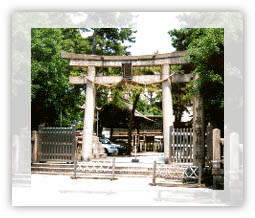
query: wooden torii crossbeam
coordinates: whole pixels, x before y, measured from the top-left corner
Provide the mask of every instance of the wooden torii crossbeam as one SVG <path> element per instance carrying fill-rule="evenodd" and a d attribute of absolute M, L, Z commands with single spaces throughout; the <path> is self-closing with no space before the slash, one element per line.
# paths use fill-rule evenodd
<path fill-rule="evenodd" d="M 88 72 L 87 76 L 77 76 L 69 78 L 69 84 L 86 84 L 86 105 L 84 117 L 82 156 L 83 160 L 88 161 L 93 157 L 92 150 L 93 146 L 92 144 L 93 126 L 95 103 L 95 85 L 101 84 L 110 86 L 125 81 L 141 84 L 145 84 L 162 83 L 162 97 L 163 119 L 164 154 L 165 163 L 169 163 L 170 159 L 169 140 L 170 128 L 173 124 L 174 120 L 171 87 L 171 83 L 188 82 L 190 81 L 190 75 L 186 74 L 170 74 L 170 65 L 178 65 L 187 63 L 182 56 L 187 52 L 186 51 L 176 52 L 166 54 L 162 54 L 138 56 L 102 56 L 96 55 L 78 54 L 63 52 L 61 54 L 62 58 L 69 59 L 71 66 L 84 66 L 88 67 Z M 132 66 L 136 67 L 151 66 L 161 66 L 162 72 L 160 75 L 145 75 L 133 76 L 131 79 L 127 80 L 120 76 L 96 76 L 96 67 L 121 67 L 126 63 L 132 63 Z"/>

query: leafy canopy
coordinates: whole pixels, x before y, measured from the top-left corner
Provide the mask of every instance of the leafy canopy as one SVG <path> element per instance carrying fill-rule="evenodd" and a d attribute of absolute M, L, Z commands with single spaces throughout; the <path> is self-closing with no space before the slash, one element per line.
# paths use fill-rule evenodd
<path fill-rule="evenodd" d="M 186 66 L 186 72 L 190 72 L 194 76 L 195 73 L 200 72 L 199 80 L 198 78 L 197 82 L 197 86 L 192 85 L 193 89 L 189 89 L 190 94 L 194 95 L 198 91 L 203 97 L 204 101 L 204 105 L 205 115 L 206 122 L 211 122 L 213 125 L 223 129 L 224 121 L 224 29 L 218 28 L 197 28 L 195 29 L 186 29 L 176 30 L 169 31 L 169 34 L 172 39 L 172 45 L 178 50 L 187 50 L 188 52 L 186 56 L 190 63 L 190 66 Z"/>

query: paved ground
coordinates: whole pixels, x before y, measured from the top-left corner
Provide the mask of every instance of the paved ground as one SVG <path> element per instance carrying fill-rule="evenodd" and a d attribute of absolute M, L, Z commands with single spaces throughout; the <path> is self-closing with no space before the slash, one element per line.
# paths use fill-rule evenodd
<path fill-rule="evenodd" d="M 136 154 L 136 158 L 139 159 L 140 162 L 147 163 L 151 162 L 156 161 L 160 163 L 163 163 L 164 161 L 164 153 L 162 152 L 139 152 Z M 120 156 L 115 156 L 121 162 L 129 162 L 133 159 L 135 158 L 135 154 L 136 153 L 132 152 L 131 156 L 124 156 L 118 155 Z M 107 156 L 107 158 L 112 158 L 113 156 Z"/>
<path fill-rule="evenodd" d="M 206 188 L 195 188 L 173 187 L 153 186 L 149 185 L 153 179 L 149 177 L 147 178 L 121 177 L 116 180 L 112 181 L 108 179 L 96 179 L 80 178 L 75 180 L 70 178 L 70 176 L 39 175 L 33 174 L 31 177 L 31 186 L 26 188 L 22 187 L 13 187 L 12 192 L 12 197 L 13 205 L 33 205 L 37 206 L 41 205 L 50 206 L 70 205 L 85 206 L 117 206 L 163 206 L 178 205 L 182 206 L 187 205 L 222 205 L 221 201 L 217 199 L 217 192 Z M 116 162 L 119 165 L 132 166 L 140 164 L 151 165 L 155 159 L 159 163 L 163 163 L 163 153 L 145 152 L 147 153 L 139 153 L 137 156 L 139 163 L 132 163 L 131 160 L 135 157 L 116 157 Z M 109 156 L 105 159 L 112 159 L 112 156 Z"/>
<path fill-rule="evenodd" d="M 132 152 L 131 156 L 107 156 L 106 158 L 96 159 L 97 160 L 111 160 L 114 158 L 115 158 L 115 162 L 119 165 L 125 166 L 129 166 L 146 165 L 150 165 L 152 166 L 154 161 L 156 161 L 158 163 L 164 163 L 164 153 L 154 152 L 141 152 L 136 155 L 133 153 Z M 132 162 L 132 159 L 138 159 L 139 161 L 138 163 Z"/>
<path fill-rule="evenodd" d="M 116 180 L 112 181 L 108 179 L 96 179 L 80 178 L 75 180 L 70 178 L 70 176 L 39 175 L 33 174 L 31 177 L 31 186 L 26 188 L 22 187 L 13 187 L 12 192 L 12 201 L 13 205 L 56 206 L 64 205 L 77 206 L 129 206 L 163 206 L 178 205 L 182 206 L 187 205 L 224 205 L 217 197 L 217 192 L 206 188 L 194 188 L 174 187 L 152 186 L 148 184 L 152 182 L 151 177 L 145 178 L 121 177 Z M 137 155 L 140 163 L 132 163 L 133 156 L 128 157 L 116 156 L 116 163 L 119 165 L 131 166 L 144 165 L 152 165 L 155 159 L 158 163 L 163 163 L 163 153 L 145 152 Z M 113 156 L 109 156 L 106 159 L 112 160 Z"/>
<path fill-rule="evenodd" d="M 84 206 L 96 206 L 149 206 L 156 205 L 154 206 L 187 205 L 223 205 L 217 199 L 216 192 L 212 190 L 203 188 L 193 188 L 171 187 L 150 186 L 151 178 L 120 178 L 117 180 L 112 181 L 105 179 L 80 179 L 74 180 L 67 176 L 31 175 L 31 188 L 23 188 L 19 187 L 13 188 L 13 205 L 32 205 L 37 206 L 41 205 L 50 206 L 71 205 Z"/>

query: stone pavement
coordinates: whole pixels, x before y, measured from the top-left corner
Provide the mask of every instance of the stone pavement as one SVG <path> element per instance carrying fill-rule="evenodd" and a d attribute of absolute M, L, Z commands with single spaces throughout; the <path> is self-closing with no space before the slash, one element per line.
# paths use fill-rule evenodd
<path fill-rule="evenodd" d="M 153 165 L 154 160 L 155 161 L 158 163 L 164 163 L 164 153 L 162 152 L 139 152 L 138 154 L 137 152 L 136 159 L 137 159 L 140 161 L 137 163 L 132 162 L 132 159 L 135 159 L 135 154 L 131 152 L 131 156 L 106 156 L 108 157 L 96 159 L 97 160 L 111 160 L 115 157 L 115 162 L 119 164 L 127 166 L 144 165 Z"/>
<path fill-rule="evenodd" d="M 177 184 L 172 187 L 158 186 L 153 186 L 149 185 L 152 181 L 152 177 L 120 177 L 116 180 L 111 181 L 110 179 L 103 178 L 99 179 L 85 178 L 71 179 L 71 175 L 49 175 L 31 174 L 31 185 L 27 187 L 13 187 L 12 192 L 12 204 L 18 206 L 27 206 L 31 205 L 38 206 L 62 206 L 66 205 L 71 206 L 190 206 L 194 205 L 198 206 L 207 205 L 225 205 L 217 197 L 217 191 L 205 188 L 195 188 L 179 187 Z M 153 152 L 146 152 L 142 153 L 138 153 L 137 158 L 139 159 L 139 163 L 132 163 L 131 160 L 135 158 L 133 155 L 128 157 L 124 156 L 115 156 L 116 160 L 116 164 L 126 166 L 151 165 L 155 159 L 158 163 L 164 163 L 164 158 L 163 153 Z M 112 160 L 113 156 L 108 156 L 108 157 L 96 160 Z"/>
<path fill-rule="evenodd" d="M 112 181 L 105 179 L 72 179 L 68 176 L 33 175 L 31 177 L 31 187 L 24 188 L 20 187 L 13 187 L 12 192 L 12 202 L 14 206 L 41 206 L 61 206 L 65 205 L 72 206 L 181 206 L 194 205 L 198 206 L 203 205 L 223 205 L 217 198 L 217 191 L 204 188 L 163 187 L 157 186 L 150 186 L 151 178 L 129 178 L 127 177 Z"/>

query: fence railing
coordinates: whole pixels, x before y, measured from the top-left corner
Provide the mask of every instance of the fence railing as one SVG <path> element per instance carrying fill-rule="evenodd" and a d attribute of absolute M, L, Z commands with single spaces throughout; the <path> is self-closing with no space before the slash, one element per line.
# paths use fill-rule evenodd
<path fill-rule="evenodd" d="M 73 162 L 74 160 L 74 156 L 76 143 L 75 134 L 75 126 L 69 127 L 47 127 L 39 126 L 38 136 L 39 140 L 38 153 L 38 161 L 47 161 L 51 160 L 58 161 L 62 161 Z"/>
<path fill-rule="evenodd" d="M 198 182 L 200 182 L 199 173 L 199 166 L 177 165 L 157 164 L 154 160 L 153 167 L 152 177 L 152 181 L 151 185 L 156 185 L 156 178 L 173 179 L 181 180 L 185 181 L 190 180 L 194 180 Z"/>
<path fill-rule="evenodd" d="M 75 156 L 74 163 L 74 174 L 72 177 L 73 179 L 77 179 L 77 173 L 81 173 L 89 175 L 97 175 L 99 174 L 104 175 L 104 178 L 107 178 L 111 180 L 115 180 L 115 157 L 110 161 L 95 161 L 83 162 L 77 163 L 77 159 Z"/>
<path fill-rule="evenodd" d="M 154 160 L 153 167 L 146 166 L 149 168 L 145 171 L 151 175 L 152 179 L 151 185 L 156 185 L 156 178 L 167 179 L 177 180 L 182 181 L 192 180 L 198 182 L 199 180 L 199 169 L 197 166 L 185 165 L 181 165 L 179 164 L 173 165 L 157 163 Z M 113 180 L 117 180 L 116 171 L 116 167 L 115 156 L 112 160 L 81 162 L 77 163 L 77 159 L 75 157 L 73 175 L 74 176 L 70 177 L 74 179 L 91 177 L 94 178 L 101 178 Z M 117 168 L 121 167 L 117 165 Z"/>
<path fill-rule="evenodd" d="M 193 146 L 192 141 L 193 133 L 192 128 L 173 128 L 171 125 L 170 130 L 170 156 L 171 162 L 188 163 L 194 162 L 193 161 Z"/>

